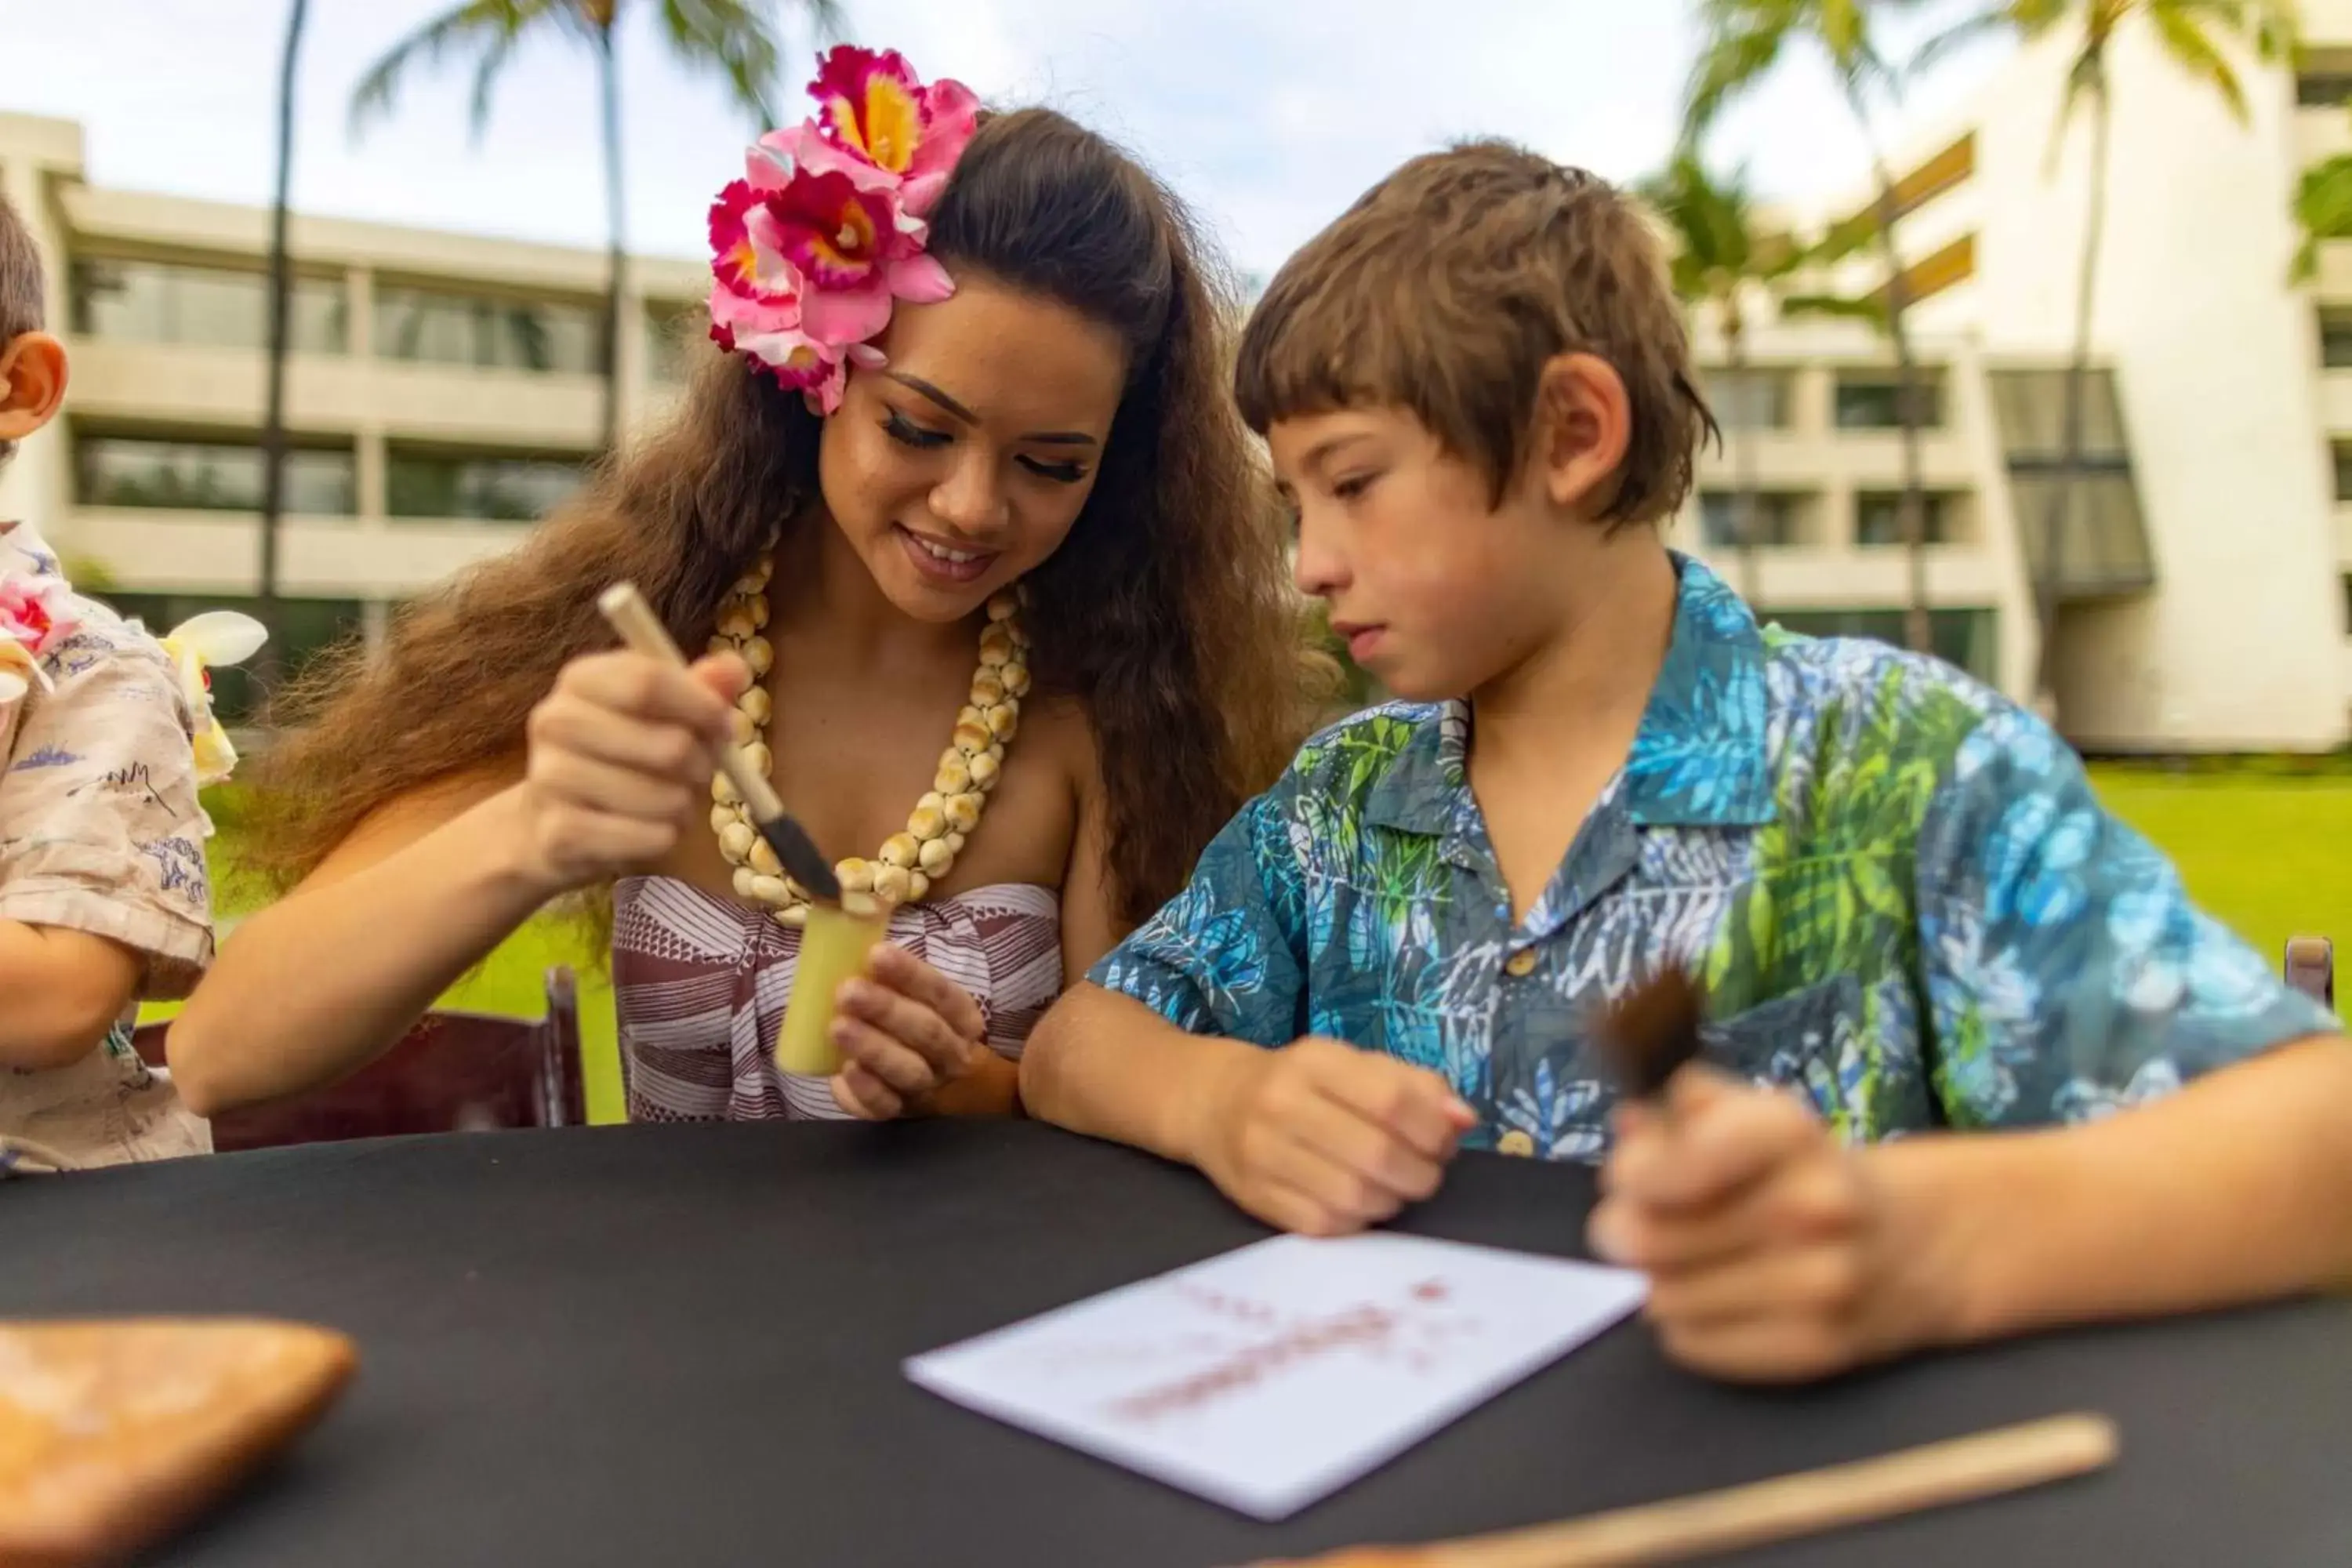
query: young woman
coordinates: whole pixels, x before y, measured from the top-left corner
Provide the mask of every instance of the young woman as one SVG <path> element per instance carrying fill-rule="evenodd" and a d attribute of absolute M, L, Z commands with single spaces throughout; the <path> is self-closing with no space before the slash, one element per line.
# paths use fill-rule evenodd
<path fill-rule="evenodd" d="M 1143 169 L 1096 134 L 1044 110 L 982 116 L 956 83 L 919 84 L 897 55 L 841 48 L 824 61 L 811 122 L 765 138 L 712 210 L 714 353 L 669 428 L 612 462 L 522 547 L 401 615 L 380 655 L 351 654 L 294 693 L 289 732 L 266 767 L 265 854 L 290 893 L 241 927 L 170 1035 L 170 1058 L 191 1103 L 210 1110 L 280 1096 L 352 1071 L 391 1045 L 444 988 L 551 899 L 606 888 L 630 1114 L 653 1119 L 1013 1110 L 1020 1043 L 1048 1001 L 1178 888 L 1217 826 L 1283 766 L 1304 722 L 1300 622 L 1285 579 L 1278 523 L 1223 384 L 1228 321 L 1186 215 Z M 832 1080 L 786 1080 L 767 1058 L 793 981 L 801 902 L 712 772 L 718 742 L 752 742 L 786 804 L 847 875 L 898 903 L 868 976 L 844 986 L 835 1037 L 847 1065 Z M 638 583 L 683 646 L 713 650 L 687 675 L 614 647 L 594 602 L 620 579 Z"/>

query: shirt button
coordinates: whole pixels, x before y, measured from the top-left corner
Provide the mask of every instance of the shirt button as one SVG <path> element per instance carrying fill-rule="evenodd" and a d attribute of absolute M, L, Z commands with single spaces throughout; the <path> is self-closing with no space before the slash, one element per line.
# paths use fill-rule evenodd
<path fill-rule="evenodd" d="M 1511 957 L 1505 965 L 1507 973 L 1515 977 L 1526 977 L 1536 969 L 1538 960 L 1534 948 L 1523 949 Z"/>
<path fill-rule="evenodd" d="M 1534 1142 L 1528 1133 L 1519 1130 L 1513 1130 L 1504 1133 L 1498 1141 L 1496 1146 L 1499 1152 L 1506 1155 L 1524 1157 L 1530 1156 L 1535 1152 Z"/>

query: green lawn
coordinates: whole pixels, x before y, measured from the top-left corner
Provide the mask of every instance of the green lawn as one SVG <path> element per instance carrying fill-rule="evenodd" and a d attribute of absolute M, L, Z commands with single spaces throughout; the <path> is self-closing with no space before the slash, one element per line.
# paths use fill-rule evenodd
<path fill-rule="evenodd" d="M 2175 858 L 2194 897 L 2275 962 L 2290 934 L 2326 934 L 2352 949 L 2352 774 L 2338 773 L 2305 777 L 2254 772 L 2174 773 L 2153 768 L 2117 765 L 2095 768 L 2095 778 L 2106 803 Z M 543 919 L 522 929 L 443 1000 L 450 1007 L 528 1016 L 541 1012 L 542 974 L 552 963 L 570 963 L 579 972 L 588 1110 L 593 1121 L 619 1121 L 623 1112 L 611 991 L 605 974 L 582 952 L 574 927 Z M 217 868 L 235 865 L 237 829 L 225 812 L 222 831 L 212 846 Z M 222 900 L 231 919 L 238 910 L 233 894 Z M 173 1008 L 158 1005 L 148 1016 L 168 1016 Z"/>
<path fill-rule="evenodd" d="M 2093 770 L 2105 803 L 2173 857 L 2195 899 L 2277 963 L 2287 937 L 2299 934 L 2326 935 L 2352 952 L 2352 775 L 2339 771 L 2302 776 L 2251 773 L 2170 773 L 2152 768 L 2108 766 Z"/>

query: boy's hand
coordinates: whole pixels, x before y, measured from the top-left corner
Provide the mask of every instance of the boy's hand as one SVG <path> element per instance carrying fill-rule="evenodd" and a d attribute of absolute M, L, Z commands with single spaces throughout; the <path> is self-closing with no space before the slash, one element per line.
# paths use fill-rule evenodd
<path fill-rule="evenodd" d="M 1408 1203 L 1433 1194 L 1462 1133 L 1475 1124 L 1475 1114 L 1434 1073 L 1328 1039 L 1307 1038 L 1278 1050 L 1246 1049 L 1206 1096 L 1192 1150 L 1194 1162 L 1241 1207 L 1272 1225 L 1310 1235 L 1341 1235 L 1389 1218 Z"/>
<path fill-rule="evenodd" d="M 1794 1382 L 1824 1376 L 1948 1338 L 1950 1276 L 1937 1229 L 1922 1223 L 1885 1180 L 1876 1152 L 1849 1150 L 1795 1097 L 1739 1085 L 1698 1067 L 1680 1071 L 1668 1088 L 1669 1114 L 1639 1104 L 1623 1107 L 1588 1235 L 1596 1255 L 1651 1276 L 1646 1310 L 1671 1356 L 1699 1372 L 1743 1382 Z"/>

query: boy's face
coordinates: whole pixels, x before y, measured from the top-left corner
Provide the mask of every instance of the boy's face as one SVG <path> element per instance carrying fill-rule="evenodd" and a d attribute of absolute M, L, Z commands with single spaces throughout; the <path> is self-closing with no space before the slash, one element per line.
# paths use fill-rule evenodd
<path fill-rule="evenodd" d="M 1330 622 L 1356 661 L 1399 698 L 1418 700 L 1465 696 L 1528 657 L 1557 634 L 1588 559 L 1605 536 L 1601 527 L 1562 516 L 1542 460 L 1534 460 L 1495 506 L 1486 479 L 1474 465 L 1452 455 L 1413 415 L 1382 406 L 1305 415 L 1274 423 L 1267 435 L 1277 479 L 1297 514 L 1297 584 L 1327 602 Z"/>

